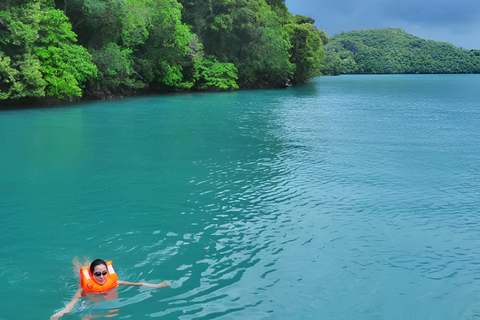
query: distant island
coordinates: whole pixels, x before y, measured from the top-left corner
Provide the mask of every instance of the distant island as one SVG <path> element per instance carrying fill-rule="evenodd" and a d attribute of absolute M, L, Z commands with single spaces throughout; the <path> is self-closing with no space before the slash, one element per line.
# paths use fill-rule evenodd
<path fill-rule="evenodd" d="M 430 40 L 425 40 L 407 33 L 401 29 L 383 28 L 379 29 L 360 30 L 342 33 L 333 36 L 324 48 L 326 55 L 325 67 L 322 73 L 331 75 L 346 74 L 398 74 L 475 73 L 480 73 L 480 50 L 468 50 L 457 47 L 449 43 Z"/>
<path fill-rule="evenodd" d="M 5 0 L 0 3 L 0 102 L 23 102 L 68 101 L 86 99 L 105 99 L 149 93 L 180 91 L 218 91 L 245 88 L 273 88 L 306 83 L 317 76 L 359 73 L 475 73 L 480 71 L 480 51 L 457 48 L 451 44 L 417 38 L 399 29 L 380 29 L 345 32 L 329 38 L 325 32 L 316 28 L 313 19 L 289 13 L 284 0 L 211 1 L 207 0 Z"/>

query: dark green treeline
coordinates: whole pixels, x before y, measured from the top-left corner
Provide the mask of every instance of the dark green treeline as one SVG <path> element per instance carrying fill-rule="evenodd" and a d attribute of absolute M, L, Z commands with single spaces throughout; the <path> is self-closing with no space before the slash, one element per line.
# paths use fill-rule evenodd
<path fill-rule="evenodd" d="M 99 98 L 148 92 L 158 92 L 176 90 L 228 90 L 240 88 L 258 88 L 283 86 L 288 82 L 303 84 L 322 73 L 324 58 L 323 45 L 329 41 L 327 35 L 313 26 L 313 19 L 290 15 L 283 0 L 3 0 L 0 4 L 0 100 L 47 97 L 69 99 L 84 97 Z"/>
<path fill-rule="evenodd" d="M 468 50 L 457 47 L 449 43 L 422 39 L 407 33 L 400 29 L 384 28 L 380 29 L 357 30 L 334 35 L 325 47 L 326 58 L 324 74 L 346 74 L 350 73 L 359 74 L 367 73 L 372 74 L 452 73 L 480 73 L 480 50 Z"/>

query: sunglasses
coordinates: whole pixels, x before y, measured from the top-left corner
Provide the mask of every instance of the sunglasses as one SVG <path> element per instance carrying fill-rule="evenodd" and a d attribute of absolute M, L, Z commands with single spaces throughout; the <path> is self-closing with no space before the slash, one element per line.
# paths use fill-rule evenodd
<path fill-rule="evenodd" d="M 107 275 L 107 271 L 105 270 L 102 272 L 94 272 L 94 275 L 98 277 L 102 276 L 103 274 L 103 276 Z"/>

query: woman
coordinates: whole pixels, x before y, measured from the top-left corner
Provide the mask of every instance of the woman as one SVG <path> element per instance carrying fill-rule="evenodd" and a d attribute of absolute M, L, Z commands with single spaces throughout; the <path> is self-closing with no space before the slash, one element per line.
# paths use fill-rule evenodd
<path fill-rule="evenodd" d="M 170 283 L 166 281 L 157 284 L 141 283 L 136 283 L 118 280 L 117 276 L 112 266 L 111 261 L 106 262 L 100 259 L 96 259 L 88 266 L 80 268 L 80 276 L 81 280 L 80 286 L 73 297 L 71 301 L 67 304 L 65 308 L 51 317 L 51 320 L 58 319 L 65 314 L 71 311 L 76 303 L 81 297 L 91 293 L 104 294 L 120 285 L 142 286 L 152 288 L 170 287 Z"/>

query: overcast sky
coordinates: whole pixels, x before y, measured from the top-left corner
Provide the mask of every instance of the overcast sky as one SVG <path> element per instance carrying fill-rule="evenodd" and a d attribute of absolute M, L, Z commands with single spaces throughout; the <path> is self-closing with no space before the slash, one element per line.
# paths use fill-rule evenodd
<path fill-rule="evenodd" d="M 457 46 L 467 49 L 480 49 L 480 0 L 339 0 L 286 0 L 286 4 L 291 13 L 310 17 L 316 20 L 315 24 L 318 29 L 325 30 L 329 36 L 345 31 L 364 29 L 392 27 L 402 29 L 409 33 L 421 38 L 449 42 Z"/>

